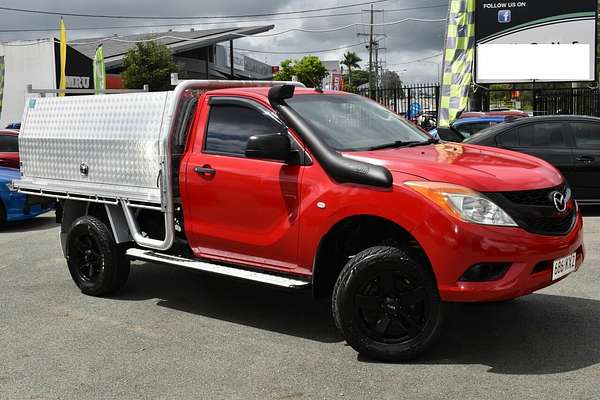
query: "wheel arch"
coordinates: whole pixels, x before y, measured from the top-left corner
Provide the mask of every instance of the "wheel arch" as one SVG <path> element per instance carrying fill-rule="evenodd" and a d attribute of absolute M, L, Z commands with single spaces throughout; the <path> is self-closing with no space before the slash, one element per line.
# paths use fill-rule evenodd
<path fill-rule="evenodd" d="M 83 216 L 93 216 L 97 218 L 109 227 L 117 244 L 132 241 L 128 226 L 120 206 L 72 200 L 66 200 L 62 206 L 63 210 L 62 214 L 60 236 L 63 253 L 66 256 L 66 242 L 68 233 L 71 226 L 76 219 Z"/>
<path fill-rule="evenodd" d="M 335 282 L 348 260 L 357 253 L 370 247 L 382 245 L 402 247 L 410 252 L 411 256 L 426 266 L 434 276 L 430 261 L 423 247 L 409 231 L 394 221 L 383 217 L 366 214 L 360 214 L 346 217 L 335 223 L 321 239 L 315 255 L 313 267 L 313 293 L 316 298 L 328 297 L 332 292 Z"/>

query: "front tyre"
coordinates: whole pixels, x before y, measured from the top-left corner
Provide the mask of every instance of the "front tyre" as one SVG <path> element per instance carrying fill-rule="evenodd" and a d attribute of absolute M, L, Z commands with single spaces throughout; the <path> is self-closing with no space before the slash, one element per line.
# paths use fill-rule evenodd
<path fill-rule="evenodd" d="M 67 262 L 70 273 L 74 281 L 80 289 L 82 293 L 93 296 L 100 296 L 109 294 L 118 290 L 126 283 L 130 269 L 130 261 L 126 258 L 123 248 L 116 244 L 112 234 L 108 227 L 100 219 L 90 216 L 84 216 L 75 220 L 69 230 L 67 238 Z"/>
<path fill-rule="evenodd" d="M 336 325 L 349 344 L 361 354 L 373 359 L 385 361 L 403 361 L 413 359 L 427 349 L 437 337 L 443 323 L 444 305 L 439 296 L 435 280 L 428 266 L 419 264 L 404 251 L 397 247 L 371 247 L 356 255 L 346 264 L 335 285 L 333 296 L 333 314 Z"/>

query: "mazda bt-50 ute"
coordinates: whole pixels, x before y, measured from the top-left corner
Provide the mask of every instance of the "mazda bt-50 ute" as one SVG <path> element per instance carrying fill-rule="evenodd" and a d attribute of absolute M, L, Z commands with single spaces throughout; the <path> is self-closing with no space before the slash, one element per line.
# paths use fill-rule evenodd
<path fill-rule="evenodd" d="M 307 89 L 296 83 L 267 82 L 183 81 L 171 92 L 31 99 L 26 105 L 20 137 L 21 178 L 13 183 L 20 192 L 61 199 L 61 242 L 72 278 L 83 293 L 94 296 L 107 295 L 123 287 L 129 275 L 130 259 L 154 262 L 293 289 L 311 288 L 317 298 L 331 296 L 333 319 L 344 337 L 355 350 L 377 360 L 407 360 L 428 348 L 441 331 L 446 302 L 489 302 L 516 298 L 558 282 L 583 264 L 582 216 L 561 173 L 542 160 L 514 152 L 469 145 L 439 143 L 403 119 L 372 101 L 352 94 Z"/>

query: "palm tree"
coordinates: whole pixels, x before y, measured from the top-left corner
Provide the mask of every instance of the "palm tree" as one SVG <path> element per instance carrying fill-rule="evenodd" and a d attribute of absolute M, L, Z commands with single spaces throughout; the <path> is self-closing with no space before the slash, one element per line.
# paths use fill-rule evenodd
<path fill-rule="evenodd" d="M 341 64 L 345 65 L 348 69 L 348 83 L 350 87 L 352 84 L 352 69 L 355 68 L 360 68 L 359 64 L 357 64 L 363 60 L 354 52 L 347 51 L 343 56 L 343 61 L 342 59 Z"/>

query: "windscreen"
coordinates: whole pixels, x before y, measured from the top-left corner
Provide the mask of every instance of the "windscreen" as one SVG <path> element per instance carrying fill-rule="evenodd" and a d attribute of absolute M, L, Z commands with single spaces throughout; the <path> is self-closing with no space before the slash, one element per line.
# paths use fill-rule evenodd
<path fill-rule="evenodd" d="M 431 138 L 401 117 L 372 101 L 360 96 L 344 94 L 340 95 L 312 94 L 308 95 L 298 95 L 286 101 L 316 132 L 329 147 L 338 151 L 356 151 L 372 149 L 389 143 L 400 142 L 425 142 Z"/>

